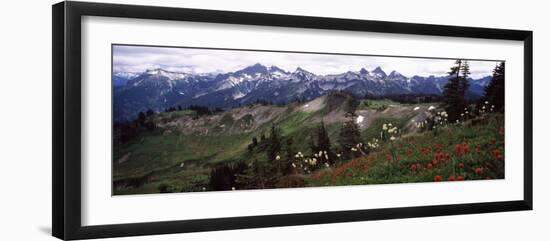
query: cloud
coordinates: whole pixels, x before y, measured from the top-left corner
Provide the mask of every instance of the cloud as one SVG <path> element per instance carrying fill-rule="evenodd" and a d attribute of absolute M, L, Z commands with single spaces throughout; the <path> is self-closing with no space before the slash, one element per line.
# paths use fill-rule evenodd
<path fill-rule="evenodd" d="M 422 58 L 363 56 L 328 54 L 316 54 L 252 51 L 205 49 L 160 47 L 130 46 L 114 45 L 113 50 L 113 71 L 142 72 L 148 69 L 161 68 L 173 71 L 197 73 L 216 72 L 233 72 L 251 65 L 258 63 L 268 66 L 277 66 L 288 71 L 294 71 L 298 66 L 316 74 L 338 74 L 349 71 L 357 71 L 363 68 L 371 70 L 379 66 L 388 73 L 395 70 L 406 76 L 411 77 L 415 75 L 426 76 L 433 75 L 438 76 L 446 74 L 454 63 L 455 60 Z M 473 77 L 477 78 L 490 75 L 497 62 L 493 61 L 470 61 L 470 69 Z"/>

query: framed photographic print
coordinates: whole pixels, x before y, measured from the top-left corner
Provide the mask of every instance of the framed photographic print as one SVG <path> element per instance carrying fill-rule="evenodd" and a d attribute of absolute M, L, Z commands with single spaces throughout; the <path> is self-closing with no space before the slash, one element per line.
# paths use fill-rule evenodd
<path fill-rule="evenodd" d="M 78 239 L 343 222 L 523 210 L 532 210 L 532 31 L 526 31 L 237 12 L 78 2 L 68 1 L 53 5 L 53 235 L 62 239 Z"/>

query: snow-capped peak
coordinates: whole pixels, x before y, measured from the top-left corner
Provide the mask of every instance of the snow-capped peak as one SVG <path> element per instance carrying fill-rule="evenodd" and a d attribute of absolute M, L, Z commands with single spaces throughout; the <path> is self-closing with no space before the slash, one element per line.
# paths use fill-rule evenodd
<path fill-rule="evenodd" d="M 145 73 L 145 74 L 150 75 L 160 76 L 168 78 L 170 80 L 175 80 L 182 79 L 188 76 L 184 73 L 173 72 L 169 71 L 159 68 L 156 69 L 148 69 Z"/>
<path fill-rule="evenodd" d="M 385 72 L 381 69 L 382 68 L 378 66 L 378 67 L 373 70 L 372 73 L 378 76 L 378 77 L 385 78 L 387 76 Z"/>
<path fill-rule="evenodd" d="M 256 63 L 256 64 L 249 66 L 243 69 L 236 72 L 234 73 L 239 74 L 246 74 L 250 75 L 261 74 L 267 74 L 268 70 L 267 67 L 259 63 Z"/>
<path fill-rule="evenodd" d="M 126 79 L 131 79 L 136 77 L 140 74 L 132 72 L 131 72 L 114 72 L 113 74 L 114 76 Z"/>
<path fill-rule="evenodd" d="M 404 76 L 400 73 L 394 70 L 395 71 L 392 71 L 388 77 L 390 79 L 396 79 L 407 78 Z"/>

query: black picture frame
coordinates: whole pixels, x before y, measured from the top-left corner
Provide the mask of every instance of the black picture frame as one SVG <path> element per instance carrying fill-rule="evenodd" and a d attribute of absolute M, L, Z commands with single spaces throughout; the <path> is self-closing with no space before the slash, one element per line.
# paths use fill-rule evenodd
<path fill-rule="evenodd" d="M 532 114 L 533 32 L 527 31 L 451 26 L 314 17 L 192 9 L 80 2 L 61 2 L 52 6 L 53 28 L 52 38 L 53 120 L 53 159 L 52 230 L 53 236 L 66 240 L 191 232 L 314 224 L 404 218 L 526 210 L 532 210 Z M 273 215 L 158 222 L 141 222 L 136 219 L 136 223 L 92 226 L 81 226 L 81 88 L 81 20 L 82 16 L 94 16 L 220 23 L 266 26 L 274 26 L 319 29 L 359 31 L 434 36 L 444 36 L 523 41 L 524 45 L 524 189 L 523 199 L 498 202 L 470 203 L 447 205 L 359 210 Z"/>

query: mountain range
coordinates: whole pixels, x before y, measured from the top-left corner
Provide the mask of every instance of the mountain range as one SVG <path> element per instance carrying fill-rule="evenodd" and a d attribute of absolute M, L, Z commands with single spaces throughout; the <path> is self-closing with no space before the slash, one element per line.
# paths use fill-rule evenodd
<path fill-rule="evenodd" d="M 341 74 L 325 75 L 317 75 L 299 67 L 292 72 L 287 71 L 275 66 L 268 67 L 258 63 L 237 71 L 225 73 L 211 73 L 201 74 L 174 72 L 163 69 L 151 69 L 142 73 L 114 72 L 112 76 L 114 102 L 113 106 L 114 121 L 134 120 L 138 112 L 150 109 L 160 111 L 171 106 L 179 106 L 186 107 L 192 105 L 207 106 L 211 108 L 229 108 L 262 100 L 274 103 L 286 103 L 295 99 L 306 100 L 311 100 L 335 90 L 345 91 L 357 96 L 382 96 L 402 94 L 421 94 L 440 95 L 450 76 L 417 76 L 407 77 L 394 70 L 388 74 L 379 67 L 369 71 L 363 68 L 358 71 L 349 71 Z M 491 80 L 491 75 L 482 78 L 469 80 L 470 86 L 467 95 L 473 98 L 483 95 L 484 90 Z"/>

